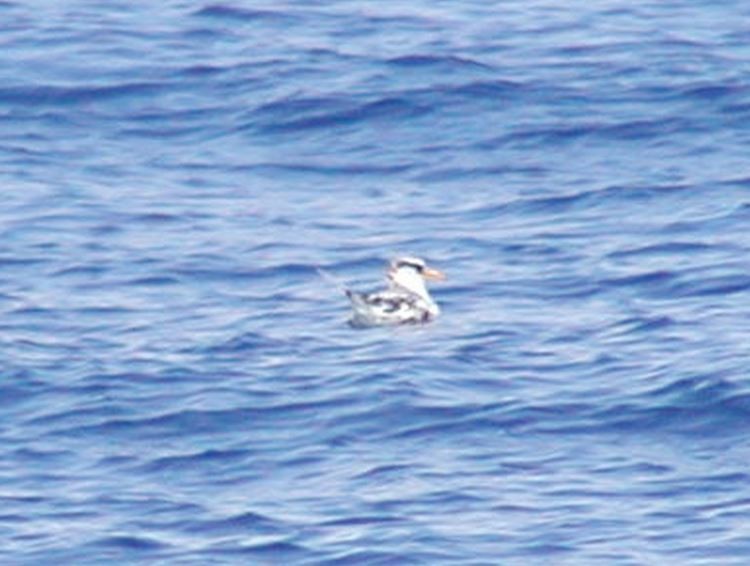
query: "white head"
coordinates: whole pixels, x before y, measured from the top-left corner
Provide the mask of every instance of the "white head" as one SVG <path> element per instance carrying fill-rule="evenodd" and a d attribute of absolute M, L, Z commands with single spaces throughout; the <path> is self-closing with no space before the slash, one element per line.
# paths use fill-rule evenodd
<path fill-rule="evenodd" d="M 391 261 L 387 275 L 391 286 L 400 288 L 419 296 L 429 303 L 433 302 L 426 288 L 425 279 L 434 280 L 439 281 L 445 279 L 445 275 L 441 272 L 426 265 L 425 261 L 419 258 L 413 257 L 400 257 Z"/>

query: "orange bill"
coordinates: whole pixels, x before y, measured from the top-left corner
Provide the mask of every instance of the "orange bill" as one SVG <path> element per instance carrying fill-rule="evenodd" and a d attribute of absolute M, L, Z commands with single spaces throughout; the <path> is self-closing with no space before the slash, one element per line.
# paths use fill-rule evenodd
<path fill-rule="evenodd" d="M 437 281 L 441 281 L 447 279 L 444 273 L 438 270 L 429 267 L 425 267 L 422 272 L 422 275 L 427 279 Z"/>

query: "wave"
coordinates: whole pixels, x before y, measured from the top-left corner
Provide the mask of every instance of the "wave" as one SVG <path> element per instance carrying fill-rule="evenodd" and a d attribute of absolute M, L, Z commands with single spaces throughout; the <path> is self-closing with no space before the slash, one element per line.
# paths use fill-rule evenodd
<path fill-rule="evenodd" d="M 385 60 L 385 64 L 397 67 L 403 67 L 409 69 L 427 68 L 431 70 L 435 67 L 439 69 L 447 68 L 462 72 L 469 70 L 493 71 L 495 70 L 492 66 L 472 59 L 449 55 L 419 55 L 411 54 L 390 58 Z"/>
<path fill-rule="evenodd" d="M 68 87 L 47 85 L 39 86 L 0 87 L 0 104 L 16 104 L 21 103 L 26 106 L 36 107 L 45 106 L 68 106 L 93 102 L 114 100 L 127 97 L 150 97 L 167 91 L 174 85 L 164 82 L 151 82 L 142 81 L 135 82 L 96 86 L 72 86 Z"/>
<path fill-rule="evenodd" d="M 399 420 L 391 420 L 393 430 L 383 435 L 386 439 L 407 439 L 411 442 L 436 442 L 440 437 L 451 438 L 457 435 L 472 435 L 493 431 L 516 435 L 548 434 L 553 436 L 576 434 L 586 435 L 647 433 L 652 436 L 658 434 L 671 434 L 702 437 L 731 435 L 740 436 L 746 434 L 750 407 L 750 394 L 720 379 L 702 377 L 681 379 L 651 391 L 632 395 L 621 401 L 614 400 L 585 403 L 560 400 L 542 404 L 534 404 L 518 400 L 483 405 L 478 407 L 466 406 L 459 408 L 432 407 L 408 408 L 401 405 L 397 411 L 401 416 Z"/>
<path fill-rule="evenodd" d="M 368 102 L 352 107 L 347 104 L 338 104 L 329 111 L 322 111 L 318 105 L 313 106 L 295 101 L 288 105 L 277 102 L 273 106 L 264 108 L 266 112 L 270 108 L 275 116 L 270 120 L 261 118 L 260 125 L 261 129 L 269 133 L 333 128 L 353 125 L 363 122 L 378 122 L 407 119 L 423 115 L 429 112 L 429 108 L 404 98 L 388 97 Z M 308 115 L 304 115 L 306 110 L 312 110 Z M 302 116 L 293 117 L 294 112 Z M 281 114 L 286 116 L 281 119 Z"/>
<path fill-rule="evenodd" d="M 193 12 L 193 17 L 206 18 L 243 22 L 257 22 L 265 24 L 272 23 L 288 23 L 296 20 L 293 14 L 288 11 L 267 9 L 261 9 L 241 8 L 236 6 L 225 4 L 212 4 L 201 8 Z"/>

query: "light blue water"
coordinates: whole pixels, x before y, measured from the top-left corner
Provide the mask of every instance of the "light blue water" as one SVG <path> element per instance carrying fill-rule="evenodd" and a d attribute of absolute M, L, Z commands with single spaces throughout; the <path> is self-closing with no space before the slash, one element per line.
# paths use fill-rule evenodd
<path fill-rule="evenodd" d="M 409 4 L 343 1 L 267 3 L 37 1 L 0 1 L 0 365 L 0 561 L 9 564 L 745 564 L 750 553 L 749 421 L 750 253 L 750 10 L 743 2 L 413 2 Z M 421 255 L 450 275 L 434 292 L 444 314 L 431 326 L 355 331 L 346 326 L 346 299 L 315 274 L 317 264 L 363 290 L 378 285 L 386 259 L 400 252 Z"/>

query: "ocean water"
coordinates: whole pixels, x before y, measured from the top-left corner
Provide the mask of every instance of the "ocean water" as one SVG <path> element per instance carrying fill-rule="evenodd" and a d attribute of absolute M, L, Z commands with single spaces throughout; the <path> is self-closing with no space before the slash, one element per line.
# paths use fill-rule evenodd
<path fill-rule="evenodd" d="M 745 2 L 479 0 L 392 2 L 325 0 L 273 2 L 4 0 L 0 13 L 0 564 L 746 564 L 750 551 L 750 160 L 750 9 Z M 404 253 L 420 255 L 449 275 L 433 292 L 444 312 L 433 325 L 356 331 L 346 326 L 347 300 L 314 271 L 319 265 L 359 290 L 379 286 L 387 258 Z"/>

